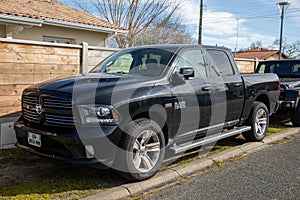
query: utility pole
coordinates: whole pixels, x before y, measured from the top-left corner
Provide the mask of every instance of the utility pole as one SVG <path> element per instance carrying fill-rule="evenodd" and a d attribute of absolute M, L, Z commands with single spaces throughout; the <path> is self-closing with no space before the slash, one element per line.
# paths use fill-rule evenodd
<path fill-rule="evenodd" d="M 281 21 L 280 36 L 279 54 L 279 60 L 283 59 L 282 58 L 282 43 L 283 27 L 283 23 L 284 19 L 285 9 L 287 9 L 290 4 L 290 2 L 280 2 L 276 4 L 278 7 L 280 11 L 281 17 Z"/>
<path fill-rule="evenodd" d="M 234 56 L 235 58 L 236 56 L 238 46 L 238 42 L 239 32 L 239 20 L 241 19 L 237 18 L 236 17 L 237 22 L 237 26 L 236 39 L 236 44 Z"/>
<path fill-rule="evenodd" d="M 200 0 L 200 12 L 199 23 L 199 27 L 198 40 L 198 44 L 201 45 L 202 43 L 202 24 L 203 10 L 203 0 Z"/>

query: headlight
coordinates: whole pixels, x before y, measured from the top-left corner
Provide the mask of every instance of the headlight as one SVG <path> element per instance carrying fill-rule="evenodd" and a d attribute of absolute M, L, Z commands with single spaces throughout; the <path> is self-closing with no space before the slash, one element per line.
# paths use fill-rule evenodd
<path fill-rule="evenodd" d="M 113 125 L 117 124 L 120 120 L 120 117 L 118 113 L 112 106 L 106 105 L 80 105 L 78 106 L 81 119 L 82 123 L 85 124 L 100 124 Z"/>

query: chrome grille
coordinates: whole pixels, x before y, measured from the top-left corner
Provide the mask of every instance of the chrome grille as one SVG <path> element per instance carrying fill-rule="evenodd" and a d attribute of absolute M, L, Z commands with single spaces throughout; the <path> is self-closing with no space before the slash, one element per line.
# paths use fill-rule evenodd
<path fill-rule="evenodd" d="M 24 118 L 30 121 L 39 122 L 39 116 L 36 112 L 35 110 L 27 109 L 23 108 L 23 110 Z"/>
<path fill-rule="evenodd" d="M 64 116 L 49 114 L 45 114 L 45 124 L 49 125 L 66 126 L 74 126 L 74 120 L 73 116 L 68 116 L 62 115 Z"/>
<path fill-rule="evenodd" d="M 57 109 L 61 109 L 72 110 L 72 103 L 69 101 L 61 100 L 50 98 L 44 98 L 43 101 L 43 106 L 44 108 Z"/>
<path fill-rule="evenodd" d="M 64 127 L 73 127 L 75 124 L 75 119 L 72 113 L 72 102 L 64 99 L 57 98 L 46 96 L 40 95 L 42 96 L 33 96 L 23 95 L 22 99 L 23 109 L 23 115 L 25 119 L 29 122 L 39 123 L 44 125 Z M 41 103 L 42 109 L 41 115 L 36 112 L 36 105 Z"/>
<path fill-rule="evenodd" d="M 23 115 L 26 120 L 38 123 L 40 118 L 39 117 L 39 116 L 35 110 L 35 109 L 37 102 L 37 97 L 35 96 L 27 96 L 23 95 L 22 98 L 22 105 Z"/>
<path fill-rule="evenodd" d="M 22 98 L 22 102 L 30 105 L 34 105 L 35 106 L 37 102 L 37 97 L 35 96 L 27 96 L 23 95 Z"/>

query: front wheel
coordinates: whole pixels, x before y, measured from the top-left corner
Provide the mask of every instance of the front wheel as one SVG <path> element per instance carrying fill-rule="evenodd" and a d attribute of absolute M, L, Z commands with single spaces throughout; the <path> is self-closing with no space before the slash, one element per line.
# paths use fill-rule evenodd
<path fill-rule="evenodd" d="M 149 119 L 143 119 L 138 119 L 129 124 L 127 129 L 124 134 L 121 140 L 116 169 L 120 172 L 121 176 L 133 181 L 139 181 L 147 179 L 153 176 L 158 170 L 161 166 L 164 158 L 165 152 L 165 141 L 163 133 L 159 125 L 155 122 Z"/>
<path fill-rule="evenodd" d="M 267 108 L 264 103 L 258 102 L 254 102 L 252 110 L 248 119 L 247 125 L 251 126 L 252 129 L 250 131 L 243 133 L 244 138 L 250 141 L 261 141 L 266 135 L 269 124 L 269 113 Z"/>
<path fill-rule="evenodd" d="M 299 127 L 300 125 L 300 111 L 298 110 L 294 110 L 296 111 L 292 111 L 290 114 L 290 117 L 293 125 Z"/>

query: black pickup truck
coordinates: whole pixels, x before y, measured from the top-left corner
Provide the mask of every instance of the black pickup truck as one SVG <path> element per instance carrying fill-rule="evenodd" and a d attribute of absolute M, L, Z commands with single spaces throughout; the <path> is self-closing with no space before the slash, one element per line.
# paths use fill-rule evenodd
<path fill-rule="evenodd" d="M 14 125 L 17 138 L 16 146 L 33 153 L 69 162 L 94 165 L 116 169 L 123 176 L 131 180 L 143 180 L 149 178 L 155 174 L 166 157 L 182 153 L 190 149 L 215 142 L 221 139 L 242 133 L 247 140 L 254 141 L 261 141 L 265 136 L 269 122 L 269 116 L 275 112 L 278 106 L 279 84 L 278 76 L 271 74 L 260 74 L 240 75 L 230 52 L 225 48 L 210 46 L 184 45 L 162 45 L 137 47 L 122 50 L 112 55 L 95 67 L 90 73 L 73 77 L 49 81 L 24 89 L 22 96 L 22 116 Z"/>
<path fill-rule="evenodd" d="M 294 126 L 300 126 L 300 102 L 299 104 L 300 96 L 300 59 L 296 60 L 277 60 L 263 61 L 259 62 L 258 67 L 257 65 L 256 73 L 273 73 L 277 74 L 279 78 L 281 83 L 280 96 L 279 101 L 280 99 L 280 110 L 286 111 L 290 112 L 290 117 L 292 122 Z"/>

